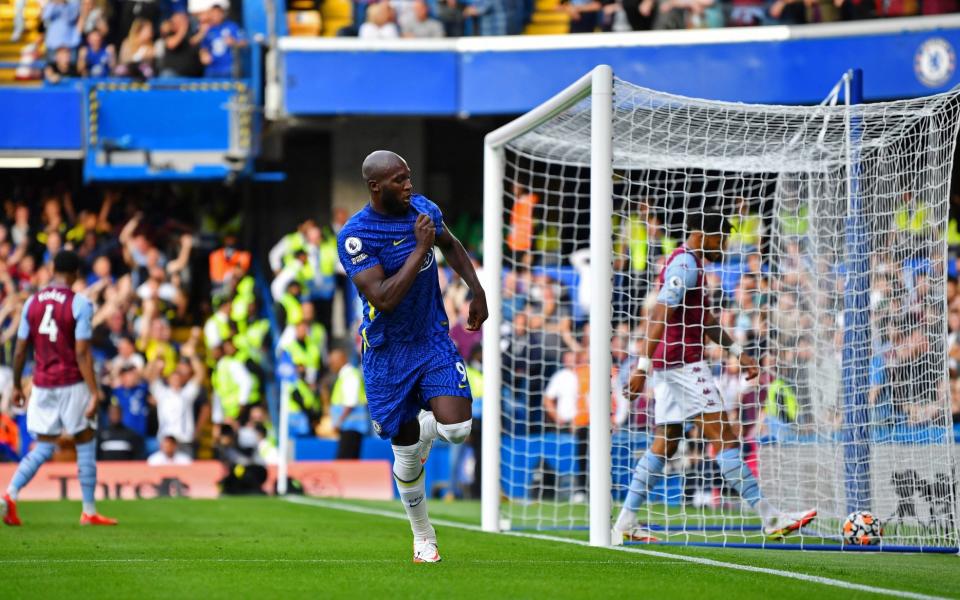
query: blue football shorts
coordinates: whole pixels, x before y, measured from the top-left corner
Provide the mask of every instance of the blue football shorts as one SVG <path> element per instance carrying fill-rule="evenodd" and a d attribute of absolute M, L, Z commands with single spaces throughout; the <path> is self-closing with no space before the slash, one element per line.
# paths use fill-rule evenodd
<path fill-rule="evenodd" d="M 429 400 L 442 396 L 452 396 L 472 399 L 465 365 L 454 344 L 447 334 L 421 342 L 389 343 L 378 347 L 366 349 L 362 357 L 362 365 L 367 402 L 374 431 L 383 439 L 389 439 L 397 435 L 402 425 L 416 419 L 421 409 L 430 409 Z"/>

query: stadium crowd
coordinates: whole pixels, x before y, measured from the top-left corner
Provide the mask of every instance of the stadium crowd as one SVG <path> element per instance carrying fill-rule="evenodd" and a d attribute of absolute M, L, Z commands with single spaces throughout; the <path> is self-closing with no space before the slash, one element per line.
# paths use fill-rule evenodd
<path fill-rule="evenodd" d="M 148 460 L 150 464 L 182 464 L 196 458 L 218 457 L 228 462 L 264 466 L 276 460 L 274 429 L 263 399 L 269 364 L 269 323 L 263 318 L 251 271 L 251 254 L 237 246 L 238 221 L 226 212 L 221 203 L 187 195 L 178 198 L 174 190 L 108 190 L 98 199 L 76 204 L 66 186 L 18 189 L 16 199 L 5 198 L 0 223 L 0 363 L 0 457 L 15 461 L 28 450 L 31 442 L 23 411 L 10 403 L 12 385 L 11 356 L 22 306 L 30 294 L 50 282 L 52 258 L 62 249 L 75 250 L 83 260 L 83 274 L 75 289 L 94 303 L 92 343 L 96 370 L 103 394 L 97 453 L 105 460 Z M 27 383 L 33 365 L 27 363 Z"/>
<path fill-rule="evenodd" d="M 162 77 L 193 77 L 224 78 L 238 75 L 242 65 L 237 51 L 249 45 L 235 10 L 232 16 L 229 0 L 189 2 L 182 0 L 109 2 L 105 0 L 44 0 L 41 16 L 43 40 L 38 58 L 44 59 L 43 77 L 52 84 L 72 77 L 127 77 L 140 80 Z M 945 14 L 960 11 L 958 0 L 899 0 L 888 2 L 853 0 L 561 0 L 556 9 L 569 17 L 569 32 L 665 30 L 817 23 L 886 17 Z M 532 21 L 537 8 L 533 0 L 353 0 L 353 23 L 340 29 L 336 35 L 367 39 L 424 38 L 521 34 Z M 25 0 L 16 3 L 13 40 L 23 36 Z M 287 3 L 292 15 L 306 8 L 317 11 L 323 1 Z"/>
<path fill-rule="evenodd" d="M 866 0 L 561 0 L 554 9 L 569 16 L 569 33 L 663 30 L 823 23 L 876 18 L 947 14 L 960 10 L 957 0 L 898 0 L 891 2 L 874 2 Z M 354 24 L 339 30 L 338 35 L 372 39 L 452 37 L 482 35 L 521 35 L 539 7 L 531 0 L 353 0 Z"/>
<path fill-rule="evenodd" d="M 249 45 L 245 33 L 231 15 L 229 0 L 213 0 L 189 5 L 183 0 L 166 0 L 162 2 L 129 2 L 115 3 L 104 0 L 45 0 L 41 6 L 42 42 L 32 47 L 44 49 L 42 53 L 35 51 L 36 57 L 44 61 L 43 78 L 50 83 L 58 83 L 65 78 L 85 77 L 90 78 L 121 77 L 140 81 L 157 77 L 226 78 L 239 76 L 242 65 L 240 50 Z M 23 16 L 16 20 L 13 38 L 18 40 L 23 34 Z M 22 10 L 26 2 L 18 2 L 18 10 Z"/>
<path fill-rule="evenodd" d="M 245 477 L 224 482 L 224 489 L 250 491 L 265 481 L 264 467 L 277 461 L 276 415 L 271 415 L 266 401 L 272 385 L 289 410 L 289 432 L 294 439 L 337 439 L 337 458 L 360 458 L 365 437 L 372 436 L 355 338 L 360 305 L 337 260 L 336 234 L 348 215 L 340 209 L 326 228 L 310 218 L 270 248 L 267 262 L 274 279 L 258 290 L 251 253 L 238 244 L 240 222 L 218 206 L 187 209 L 183 205 L 139 192 L 107 190 L 100 201 L 78 206 L 64 186 L 53 188 L 18 190 L 18 200 L 6 199 L 0 226 L 0 429 L 0 460 L 16 460 L 30 448 L 25 411 L 12 405 L 12 351 L 23 302 L 50 280 L 52 259 L 61 248 L 79 252 L 85 268 L 76 290 L 95 303 L 93 353 L 103 395 L 98 448 L 102 460 L 147 460 L 150 465 L 183 464 L 197 458 L 219 458 L 229 465 L 244 464 Z M 477 396 L 474 413 L 479 419 L 480 372 L 479 333 L 466 331 L 467 289 L 456 280 L 444 288 L 454 338 L 465 358 Z M 461 450 L 452 460 L 451 476 L 464 482 L 450 487 L 450 495 L 479 494 L 479 478 L 459 476 L 474 463 Z M 348 339 L 331 339 L 335 320 Z M 271 330 L 270 313 L 276 315 L 275 328 Z M 446 268 L 443 277 L 456 276 Z"/>

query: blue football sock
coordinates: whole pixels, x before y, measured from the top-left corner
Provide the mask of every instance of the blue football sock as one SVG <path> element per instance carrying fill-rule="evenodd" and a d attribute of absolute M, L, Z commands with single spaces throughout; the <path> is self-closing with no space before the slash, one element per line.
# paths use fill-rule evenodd
<path fill-rule="evenodd" d="M 76 445 L 77 454 L 78 474 L 82 495 L 83 512 L 87 514 L 96 514 L 95 501 L 95 494 L 97 474 L 96 467 L 96 443 L 94 439 L 86 443 Z"/>
<path fill-rule="evenodd" d="M 624 508 L 635 513 L 646 500 L 649 494 L 661 476 L 665 466 L 665 462 L 663 458 L 648 451 L 638 462 L 634 472 L 624 504 Z"/>
<path fill-rule="evenodd" d="M 738 492 L 743 499 L 752 507 L 756 507 L 759 502 L 763 499 L 759 484 L 748 466 L 742 461 L 739 448 L 730 448 L 720 452 L 715 459 L 725 481 Z"/>
<path fill-rule="evenodd" d="M 38 441 L 35 445 L 32 451 L 27 454 L 21 461 L 8 487 L 7 491 L 13 500 L 17 499 L 19 490 L 26 486 L 43 464 L 52 458 L 56 448 L 56 444 L 51 442 Z"/>

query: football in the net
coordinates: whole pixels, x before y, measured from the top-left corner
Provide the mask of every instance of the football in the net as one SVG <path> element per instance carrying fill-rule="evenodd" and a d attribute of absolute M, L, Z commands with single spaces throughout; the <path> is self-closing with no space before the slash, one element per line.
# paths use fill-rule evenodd
<path fill-rule="evenodd" d="M 842 536 L 845 544 L 860 545 L 870 545 L 879 544 L 883 533 L 883 529 L 880 520 L 871 513 L 866 511 L 858 511 L 850 514 L 845 521 L 842 527 Z"/>

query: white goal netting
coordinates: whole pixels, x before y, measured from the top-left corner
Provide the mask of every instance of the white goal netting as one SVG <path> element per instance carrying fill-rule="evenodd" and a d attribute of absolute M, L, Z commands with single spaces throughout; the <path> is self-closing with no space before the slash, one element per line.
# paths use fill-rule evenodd
<path fill-rule="evenodd" d="M 658 278 L 668 258 L 687 241 L 691 214 L 715 212 L 726 216 L 731 229 L 720 260 L 704 263 L 703 291 L 719 323 L 762 366 L 760 378 L 746 382 L 738 362 L 708 340 L 703 350 L 704 368 L 697 384 L 718 389 L 727 418 L 739 438 L 740 452 L 770 503 L 786 512 L 817 508 L 820 518 L 787 541 L 813 547 L 838 543 L 842 521 L 851 510 L 869 510 L 884 522 L 884 546 L 957 547 L 957 456 L 954 450 L 947 357 L 946 224 L 960 106 L 957 93 L 883 104 L 805 107 L 759 106 L 696 100 L 659 93 L 615 79 L 613 100 L 612 321 L 607 331 L 589 331 L 590 291 L 605 271 L 590 265 L 591 98 L 572 104 L 503 146 L 502 377 L 501 514 L 512 528 L 576 529 L 588 527 L 588 428 L 612 427 L 612 519 L 625 497 L 635 465 L 654 439 L 656 398 L 651 385 L 636 399 L 623 393 L 659 294 Z M 716 466 L 717 448 L 703 438 L 700 423 L 690 420 L 675 441 L 678 447 L 642 505 L 638 519 L 662 541 L 681 543 L 768 544 L 759 519 Z M 610 422 L 589 423 L 589 336 L 609 336 L 612 359 Z"/>

